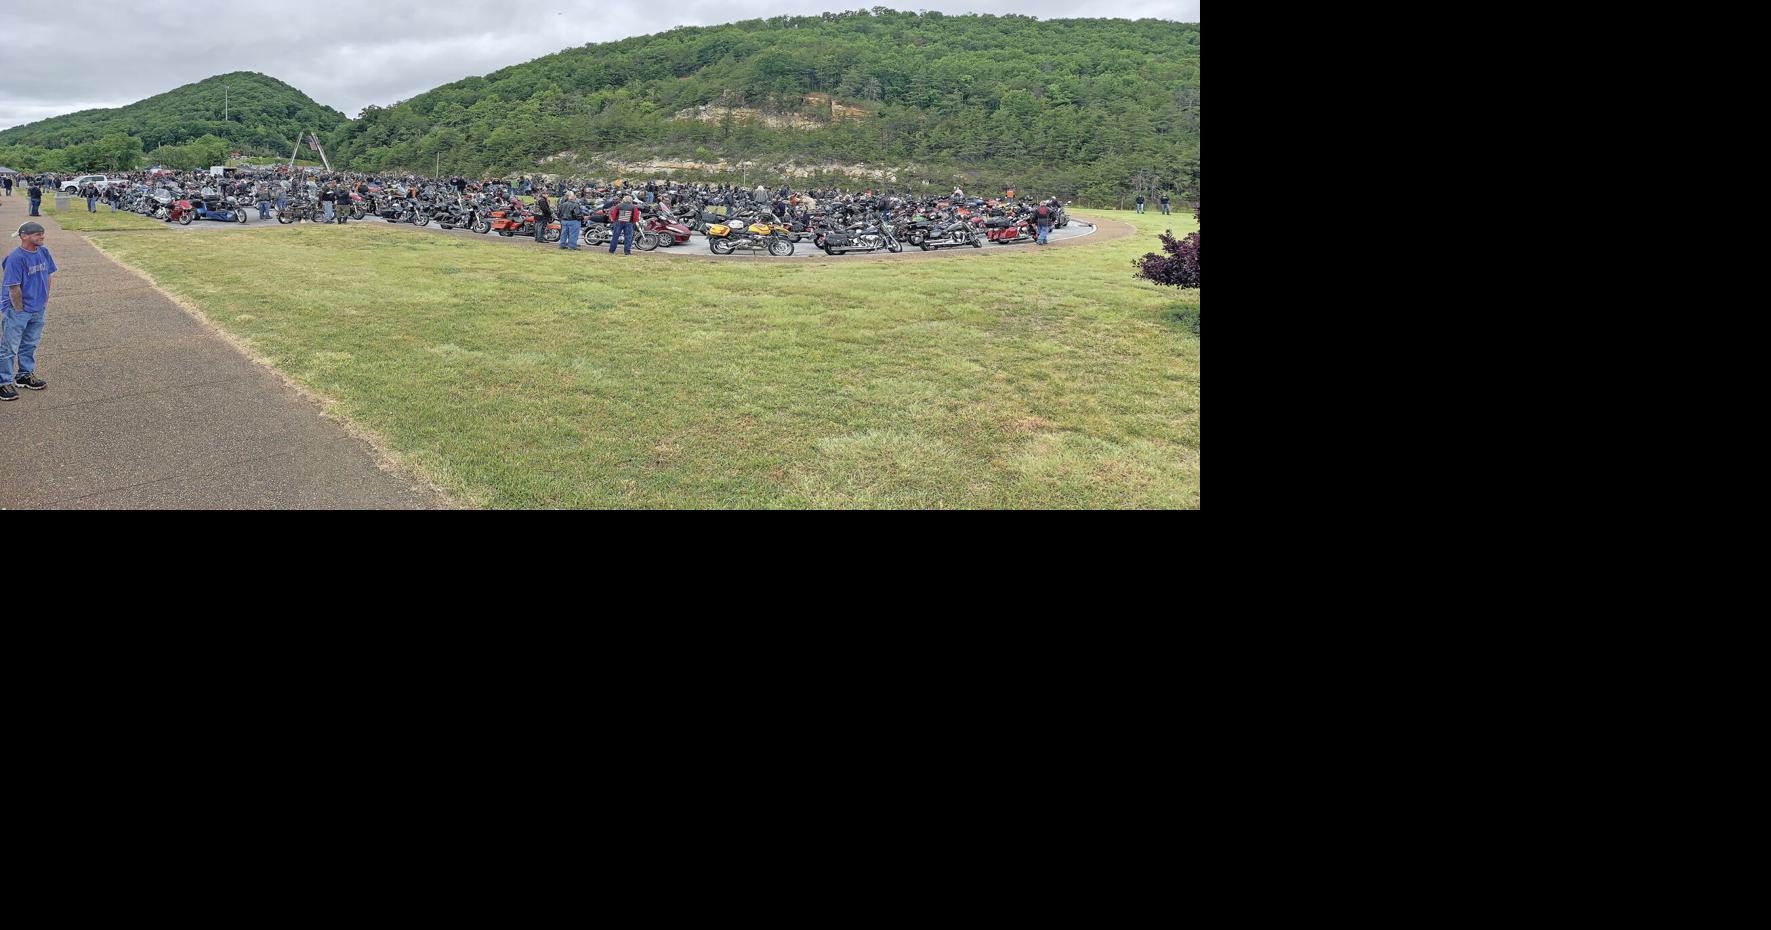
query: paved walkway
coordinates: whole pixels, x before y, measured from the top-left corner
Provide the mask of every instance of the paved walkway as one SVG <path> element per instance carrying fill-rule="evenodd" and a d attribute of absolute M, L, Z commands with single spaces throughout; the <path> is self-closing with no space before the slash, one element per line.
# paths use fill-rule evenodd
<path fill-rule="evenodd" d="M 22 392 L 19 400 L 0 404 L 0 466 L 10 478 L 0 483 L 0 509 L 44 508 L 65 509 L 421 509 L 448 506 L 437 495 L 379 469 L 373 449 L 321 415 L 316 405 L 184 312 L 164 294 L 46 216 L 46 244 L 58 264 L 37 364 L 48 389 Z M 0 236 L 7 236 L 29 217 L 24 197 L 0 199 Z M 0 247 L 9 252 L 18 241 L 0 237 Z"/>

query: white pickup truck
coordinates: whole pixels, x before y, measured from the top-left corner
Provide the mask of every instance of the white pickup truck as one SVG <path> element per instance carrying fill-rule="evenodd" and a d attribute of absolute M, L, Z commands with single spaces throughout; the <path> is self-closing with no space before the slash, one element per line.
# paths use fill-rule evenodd
<path fill-rule="evenodd" d="M 75 193 L 86 183 L 92 183 L 102 190 L 112 181 L 104 175 L 89 175 L 63 181 L 59 188 L 65 193 Z"/>

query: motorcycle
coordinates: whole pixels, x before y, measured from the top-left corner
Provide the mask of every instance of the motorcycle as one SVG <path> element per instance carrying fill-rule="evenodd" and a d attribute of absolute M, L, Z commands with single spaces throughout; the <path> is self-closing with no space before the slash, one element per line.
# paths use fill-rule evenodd
<path fill-rule="evenodd" d="M 640 232 L 653 234 L 657 239 L 658 244 L 666 246 L 689 244 L 692 230 L 685 224 L 673 219 L 667 220 L 658 215 L 647 218 Z"/>
<path fill-rule="evenodd" d="M 603 245 L 609 244 L 613 238 L 613 226 L 609 221 L 606 212 L 600 211 L 584 218 L 581 235 L 581 243 L 586 246 Z M 647 229 L 643 223 L 635 232 L 632 245 L 642 251 L 652 251 L 668 241 L 668 235 Z"/>
<path fill-rule="evenodd" d="M 766 251 L 771 255 L 779 257 L 792 256 L 795 247 L 785 228 L 768 224 L 756 223 L 739 229 L 720 222 L 708 225 L 706 232 L 711 250 L 714 254 L 728 255 L 737 250 Z"/>
<path fill-rule="evenodd" d="M 537 219 L 535 214 L 525 211 L 514 217 L 508 215 L 510 211 L 501 209 L 492 211 L 490 229 L 507 238 L 519 236 L 534 237 L 534 225 Z M 562 226 L 557 222 L 550 222 L 542 232 L 542 242 L 558 242 L 561 236 Z"/>
<path fill-rule="evenodd" d="M 277 218 L 279 223 L 285 225 L 305 220 L 312 222 L 318 222 L 320 217 L 319 211 L 315 202 L 304 197 L 287 200 L 284 208 L 278 211 Z"/>
<path fill-rule="evenodd" d="M 207 199 L 195 205 L 196 214 L 198 219 L 245 224 L 248 220 L 247 211 L 243 205 L 231 197 Z"/>
<path fill-rule="evenodd" d="M 436 216 L 439 227 L 446 230 L 458 227 L 471 230 L 477 233 L 486 233 L 490 228 L 490 221 L 481 218 L 476 207 L 470 204 L 455 204 L 443 206 Z"/>
<path fill-rule="evenodd" d="M 195 211 L 190 200 L 180 197 L 168 201 L 166 221 L 188 226 L 196 218 Z"/>
<path fill-rule="evenodd" d="M 896 237 L 912 246 L 921 247 L 923 242 L 930 234 L 935 225 L 933 221 L 921 216 L 899 221 L 894 232 Z"/>
<path fill-rule="evenodd" d="M 925 251 L 943 248 L 969 245 L 975 248 L 982 248 L 986 237 L 972 229 L 969 223 L 962 219 L 945 224 L 936 224 L 920 242 L 920 248 Z"/>
<path fill-rule="evenodd" d="M 1036 234 L 1024 219 L 1003 217 L 987 219 L 974 218 L 973 222 L 989 241 L 998 244 L 1012 244 L 1027 241 L 1034 238 Z"/>
<path fill-rule="evenodd" d="M 815 245 L 831 256 L 852 251 L 876 251 L 883 248 L 894 254 L 903 252 L 903 245 L 889 232 L 876 225 L 868 225 L 856 230 L 835 229 L 819 233 L 814 241 Z"/>

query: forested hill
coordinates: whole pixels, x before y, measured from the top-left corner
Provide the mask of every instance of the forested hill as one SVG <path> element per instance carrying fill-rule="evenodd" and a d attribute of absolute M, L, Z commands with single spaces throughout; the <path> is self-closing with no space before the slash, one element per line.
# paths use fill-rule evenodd
<path fill-rule="evenodd" d="M 344 114 L 316 102 L 296 88 L 268 76 L 251 72 L 237 72 L 208 78 L 119 108 L 86 110 L 0 131 L 0 147 L 59 149 L 96 144 L 109 137 L 114 145 L 122 134 L 139 143 L 139 151 L 150 161 L 165 161 L 154 154 L 161 147 L 175 148 L 209 137 L 234 150 L 287 155 L 299 131 L 330 131 L 347 121 Z"/>
<path fill-rule="evenodd" d="M 1157 185 L 1198 193 L 1200 28 L 1197 24 L 1103 19 L 1040 21 L 1030 17 L 898 12 L 875 10 L 754 20 L 713 27 L 695 27 L 569 50 L 438 88 L 388 108 L 371 107 L 330 135 L 333 161 L 367 169 L 479 174 L 546 168 L 561 171 L 671 160 L 705 164 L 751 160 L 764 166 L 835 164 L 897 168 L 901 184 L 967 179 L 983 187 L 1014 184 L 1088 196 Z"/>

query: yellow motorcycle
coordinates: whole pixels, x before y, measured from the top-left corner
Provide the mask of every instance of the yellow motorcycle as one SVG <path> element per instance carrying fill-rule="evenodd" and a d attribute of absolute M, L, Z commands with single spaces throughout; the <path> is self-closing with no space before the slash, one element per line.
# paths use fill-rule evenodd
<path fill-rule="evenodd" d="M 712 223 L 707 226 L 706 234 L 712 253 L 726 256 L 737 250 L 766 251 L 771 255 L 779 257 L 791 256 L 795 250 L 790 231 L 786 227 L 764 223 L 753 223 L 743 228 L 737 228 L 721 223 Z"/>

